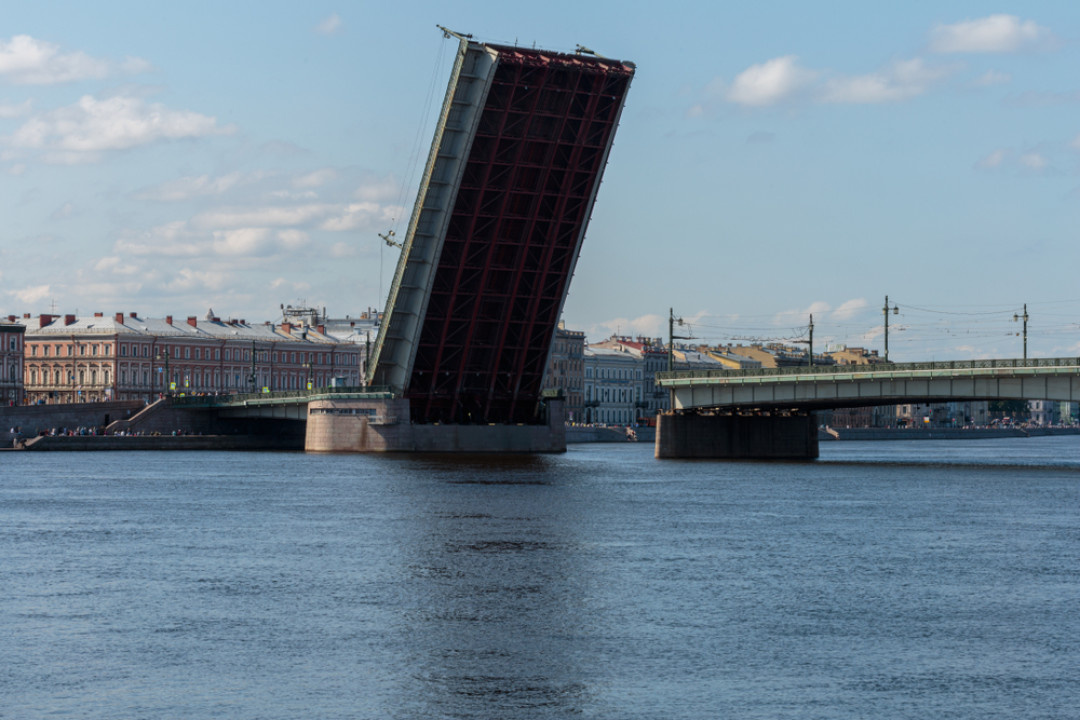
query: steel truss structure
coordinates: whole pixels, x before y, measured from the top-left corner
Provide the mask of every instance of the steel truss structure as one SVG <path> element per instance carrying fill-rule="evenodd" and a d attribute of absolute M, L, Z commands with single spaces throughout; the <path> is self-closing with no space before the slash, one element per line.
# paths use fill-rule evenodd
<path fill-rule="evenodd" d="M 548 355 L 633 73 L 634 64 L 587 55 L 558 53 L 478 43 L 463 39 L 387 308 L 387 316 L 377 343 L 371 383 L 395 385 L 410 401 L 413 423 L 541 423 L 538 405 Z"/>

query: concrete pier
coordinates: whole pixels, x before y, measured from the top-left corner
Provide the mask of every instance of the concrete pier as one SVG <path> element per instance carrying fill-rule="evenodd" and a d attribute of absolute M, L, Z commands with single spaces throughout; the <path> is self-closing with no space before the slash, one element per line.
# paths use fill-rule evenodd
<path fill-rule="evenodd" d="M 305 449 L 310 452 L 370 452 L 505 453 L 560 453 L 566 451 L 566 435 L 561 401 L 549 401 L 547 405 L 548 422 L 541 425 L 505 425 L 413 424 L 410 420 L 409 400 L 405 399 L 326 399 L 309 402 Z"/>
<path fill-rule="evenodd" d="M 658 415 L 654 457 L 664 459 L 686 458 L 713 459 L 751 459 L 812 460 L 818 458 L 819 452 L 816 418 L 813 414 L 785 416 L 771 415 L 713 415 L 686 413 Z"/>

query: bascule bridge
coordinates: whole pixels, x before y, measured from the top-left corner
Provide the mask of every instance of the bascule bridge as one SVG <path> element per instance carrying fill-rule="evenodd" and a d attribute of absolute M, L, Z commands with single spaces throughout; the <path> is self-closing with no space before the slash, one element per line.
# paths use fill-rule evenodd
<path fill-rule="evenodd" d="M 368 365 L 368 386 L 385 390 L 392 400 L 311 401 L 308 441 L 332 450 L 477 450 L 558 451 L 566 449 L 561 401 L 540 397 L 547 359 L 635 68 L 632 63 L 604 58 L 584 48 L 572 54 L 478 42 L 444 29 L 460 43 L 386 306 L 385 318 Z"/>

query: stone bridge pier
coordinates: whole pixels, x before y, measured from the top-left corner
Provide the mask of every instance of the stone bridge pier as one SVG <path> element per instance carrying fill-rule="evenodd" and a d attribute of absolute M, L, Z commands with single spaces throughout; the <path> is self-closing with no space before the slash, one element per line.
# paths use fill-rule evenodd
<path fill-rule="evenodd" d="M 818 458 L 819 450 L 816 415 L 811 412 L 787 415 L 755 414 L 751 415 L 683 412 L 658 415 L 654 457 L 664 459 L 747 459 L 812 460 Z"/>

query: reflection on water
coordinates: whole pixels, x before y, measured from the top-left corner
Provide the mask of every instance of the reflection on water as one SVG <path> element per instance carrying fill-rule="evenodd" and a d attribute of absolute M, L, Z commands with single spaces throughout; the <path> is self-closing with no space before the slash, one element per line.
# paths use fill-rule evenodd
<path fill-rule="evenodd" d="M 12 620 L 0 643 L 0 717 L 477 718 L 951 717 L 958 718 L 1071 717 L 1080 700 L 1080 618 L 1075 611 L 1080 550 L 1080 445 L 1075 438 L 1035 438 L 1017 441 L 824 443 L 819 463 L 655 461 L 647 444 L 575 446 L 563 456 L 319 456 L 256 453 L 4 454 L 0 465 L 0 616 Z"/>

